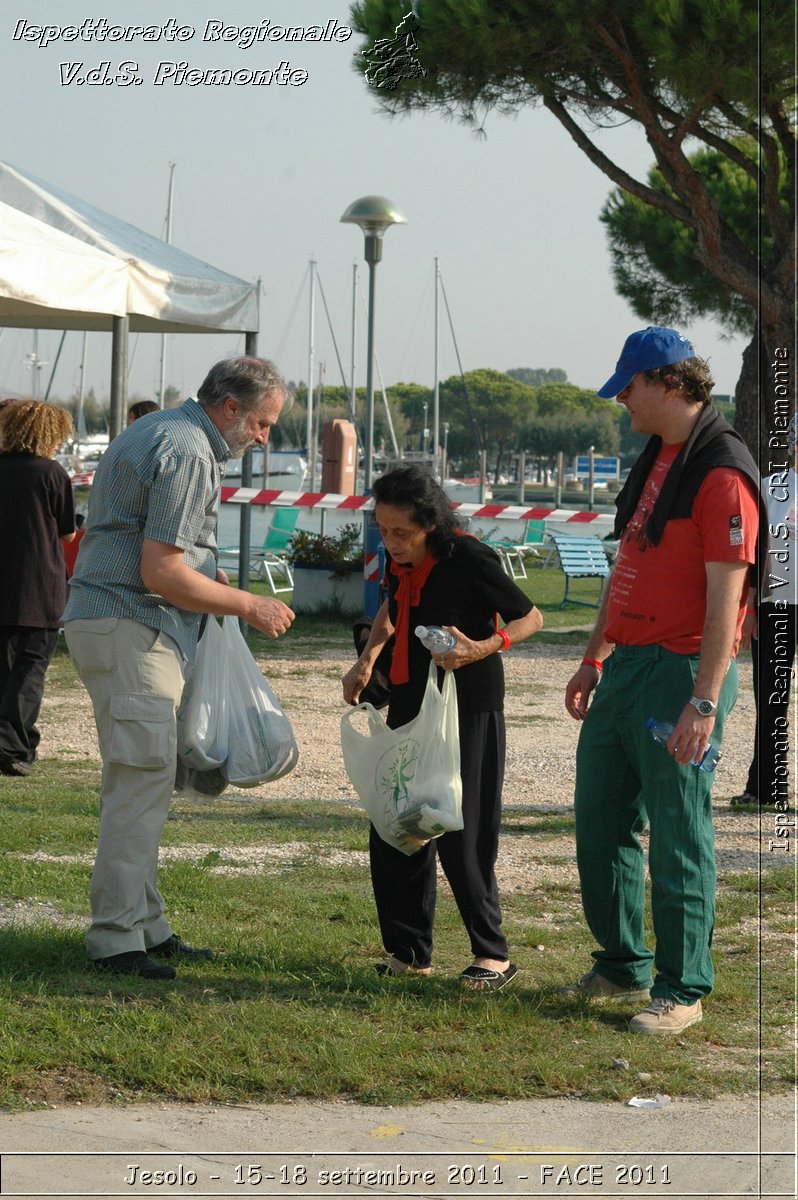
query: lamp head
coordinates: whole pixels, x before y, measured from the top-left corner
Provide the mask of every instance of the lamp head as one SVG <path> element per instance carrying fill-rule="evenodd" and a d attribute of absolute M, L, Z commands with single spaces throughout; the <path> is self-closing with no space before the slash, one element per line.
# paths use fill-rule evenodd
<path fill-rule="evenodd" d="M 358 199 L 349 206 L 340 219 L 341 223 L 357 224 L 362 230 L 366 238 L 365 257 L 368 263 L 377 263 L 381 258 L 381 243 L 385 230 L 392 225 L 407 223 L 407 219 L 399 209 L 385 196 L 369 195 Z"/>
<path fill-rule="evenodd" d="M 340 219 L 340 223 L 349 223 L 358 225 L 366 235 L 381 237 L 390 225 L 407 223 L 407 219 L 395 205 L 387 198 L 375 195 L 363 196 L 350 205 Z"/>

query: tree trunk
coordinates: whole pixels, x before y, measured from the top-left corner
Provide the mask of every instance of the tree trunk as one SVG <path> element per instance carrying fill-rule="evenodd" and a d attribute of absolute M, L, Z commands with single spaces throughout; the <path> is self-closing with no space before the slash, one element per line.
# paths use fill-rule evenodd
<path fill-rule="evenodd" d="M 493 486 L 496 487 L 499 485 L 499 480 L 503 458 L 503 447 L 502 443 L 499 443 L 497 451 L 497 455 L 495 464 Z"/>
<path fill-rule="evenodd" d="M 737 431 L 745 440 L 754 458 L 762 471 L 763 467 L 761 448 L 766 442 L 764 405 L 760 405 L 760 396 L 762 392 L 761 368 L 764 362 L 765 350 L 760 338 L 757 325 L 754 335 L 743 353 L 741 371 L 735 390 L 735 402 L 736 410 L 734 424 Z"/>
<path fill-rule="evenodd" d="M 769 475 L 784 465 L 790 457 L 786 439 L 787 426 L 796 407 L 795 360 L 794 348 L 795 334 L 791 329 L 776 328 L 760 332 L 759 326 L 744 352 L 741 372 L 736 389 L 736 404 L 735 427 L 745 440 L 764 475 Z"/>
<path fill-rule="evenodd" d="M 792 303 L 784 305 L 775 322 L 768 324 L 762 323 L 760 362 L 760 435 L 759 458 L 761 471 L 765 474 L 781 469 L 790 463 L 792 453 L 787 442 L 787 428 L 796 409 L 796 330 L 792 318 Z"/>

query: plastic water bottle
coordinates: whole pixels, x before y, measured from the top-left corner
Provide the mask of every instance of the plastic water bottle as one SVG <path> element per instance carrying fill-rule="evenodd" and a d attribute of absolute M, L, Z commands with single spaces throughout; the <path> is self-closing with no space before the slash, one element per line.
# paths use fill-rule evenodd
<path fill-rule="evenodd" d="M 440 627 L 419 625 L 415 629 L 415 633 L 425 647 L 434 655 L 443 655 L 455 647 L 457 641 L 456 636 Z"/>
<path fill-rule="evenodd" d="M 655 741 L 661 744 L 666 744 L 674 729 L 674 725 L 666 721 L 659 721 L 651 717 L 646 720 L 645 724 Z M 692 759 L 692 764 L 698 769 L 705 772 L 713 772 L 722 756 L 722 752 L 710 744 L 700 759 Z"/>

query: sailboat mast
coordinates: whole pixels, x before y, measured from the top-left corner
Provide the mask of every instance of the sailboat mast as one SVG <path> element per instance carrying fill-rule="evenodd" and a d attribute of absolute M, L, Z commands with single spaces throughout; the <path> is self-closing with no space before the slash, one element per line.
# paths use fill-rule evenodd
<path fill-rule="evenodd" d="M 439 435 L 440 413 L 439 390 L 439 280 L 440 274 L 438 257 L 435 257 L 434 314 L 434 389 L 433 412 L 433 453 L 435 457 L 435 471 L 438 481 L 443 485 L 443 464 L 439 456 Z"/>
<path fill-rule="evenodd" d="M 175 162 L 170 162 L 169 167 L 170 171 L 165 233 L 165 241 L 170 245 L 172 232 L 172 213 L 173 203 Z M 166 346 L 166 334 L 161 334 L 160 381 L 158 400 L 159 405 L 162 410 L 165 405 Z"/>
<path fill-rule="evenodd" d="M 85 440 L 86 436 L 86 427 L 84 407 L 86 362 L 87 358 L 87 330 L 83 333 L 79 380 L 79 392 L 77 410 L 77 418 L 76 422 L 77 430 L 77 438 L 79 443 Z"/>
<path fill-rule="evenodd" d="M 358 278 L 358 264 L 354 261 L 353 266 L 352 299 L 352 319 L 351 342 L 351 397 L 350 406 L 353 423 L 357 429 L 356 404 L 356 305 Z"/>
<path fill-rule="evenodd" d="M 313 451 L 313 377 L 314 355 L 315 317 L 315 274 L 316 264 L 315 260 L 310 259 L 310 286 L 309 319 L 307 390 L 307 410 L 306 437 L 310 491 L 315 490 L 315 476 L 316 470 L 315 455 Z"/>

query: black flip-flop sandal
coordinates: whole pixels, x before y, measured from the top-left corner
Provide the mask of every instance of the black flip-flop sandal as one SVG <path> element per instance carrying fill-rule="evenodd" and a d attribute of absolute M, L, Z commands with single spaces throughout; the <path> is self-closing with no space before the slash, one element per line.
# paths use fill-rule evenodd
<path fill-rule="evenodd" d="M 377 963 L 374 968 L 376 974 L 382 978 L 398 978 L 407 975 L 420 976 L 428 979 L 430 973 L 428 969 L 414 967 L 410 965 L 401 964 L 401 969 L 397 969 L 393 962 L 389 961 Z"/>
<path fill-rule="evenodd" d="M 510 963 L 507 969 L 503 972 L 488 968 L 472 965 L 462 972 L 459 978 L 463 986 L 471 990 L 499 990 L 511 981 L 519 973 L 516 964 Z"/>

